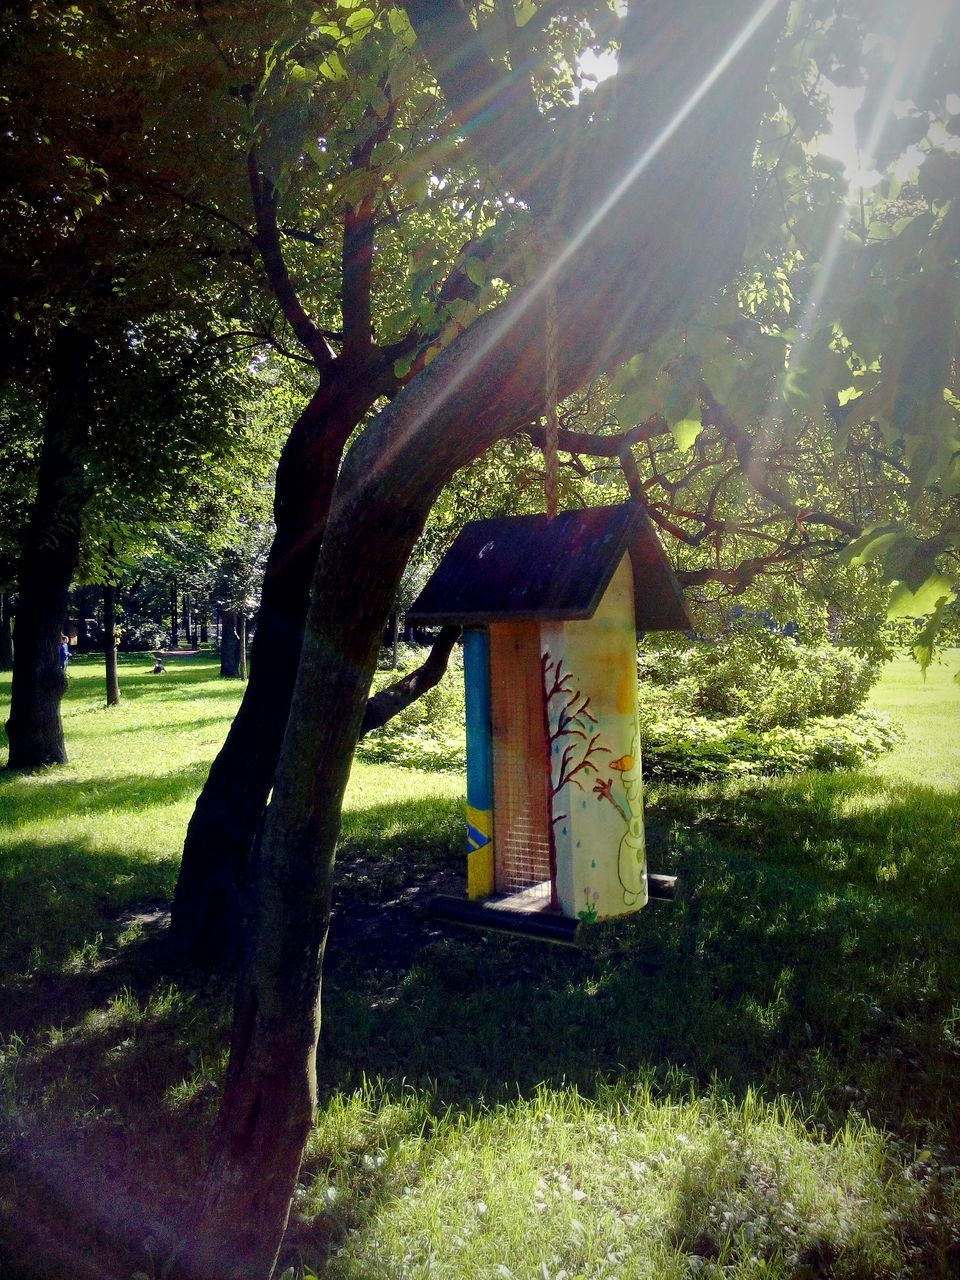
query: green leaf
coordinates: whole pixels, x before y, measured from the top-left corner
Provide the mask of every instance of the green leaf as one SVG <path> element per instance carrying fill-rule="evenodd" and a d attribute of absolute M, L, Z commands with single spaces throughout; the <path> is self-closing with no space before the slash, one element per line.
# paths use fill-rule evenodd
<path fill-rule="evenodd" d="M 937 150 L 929 153 L 919 170 L 918 185 L 923 196 L 932 203 L 941 203 L 957 197 L 960 193 L 960 156 Z"/>
<path fill-rule="evenodd" d="M 687 452 L 693 447 L 702 429 L 702 423 L 699 417 L 689 416 L 669 424 L 671 433 L 678 449 L 682 452 Z"/>
<path fill-rule="evenodd" d="M 467 260 L 464 266 L 465 273 L 470 281 L 475 285 L 482 288 L 487 282 L 488 276 L 486 265 L 480 259 L 472 258 Z"/>
<path fill-rule="evenodd" d="M 934 612 L 941 601 L 949 599 L 953 592 L 951 584 L 939 571 L 935 570 L 916 591 L 911 591 L 903 582 L 895 588 L 888 607 L 887 616 L 889 620 L 914 617 L 922 617 Z"/>
<path fill-rule="evenodd" d="M 842 562 L 857 567 L 869 562 L 885 554 L 895 541 L 901 536 L 899 530 L 894 526 L 881 526 L 869 530 L 853 541 L 845 548 L 841 555 Z"/>
<path fill-rule="evenodd" d="M 333 82 L 346 80 L 348 76 L 338 53 L 332 51 L 320 65 L 318 69 L 320 75 Z"/>
<path fill-rule="evenodd" d="M 346 20 L 346 25 L 349 30 L 355 32 L 369 25 L 374 21 L 375 15 L 372 9 L 365 7 L 361 7 L 350 13 Z"/>

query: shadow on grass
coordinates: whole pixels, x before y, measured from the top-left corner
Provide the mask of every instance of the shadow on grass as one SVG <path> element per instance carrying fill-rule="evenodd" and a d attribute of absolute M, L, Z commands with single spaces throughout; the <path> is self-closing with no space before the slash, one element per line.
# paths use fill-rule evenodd
<path fill-rule="evenodd" d="M 736 1097 L 755 1087 L 765 1096 L 790 1095 L 801 1113 L 830 1133 L 857 1111 L 905 1142 L 960 1144 L 958 1005 L 960 998 L 960 922 L 957 917 L 956 796 L 882 785 L 860 774 L 743 786 L 714 796 L 663 791 L 650 807 L 655 869 L 678 871 L 685 887 L 678 901 L 593 930 L 588 950 L 578 952 L 485 935 L 442 933 L 420 910 L 433 891 L 462 885 L 461 822 L 457 804 L 441 798 L 375 802 L 346 814 L 325 983 L 319 1075 L 323 1100 L 378 1078 L 394 1093 L 422 1085 L 438 1112 L 531 1095 L 537 1084 L 574 1085 L 590 1096 L 601 1082 L 651 1075 L 675 1091 L 678 1072 L 700 1090 L 718 1080 Z M 20 1079 L 27 1099 L 46 1096 L 46 1116 L 30 1141 L 45 1142 L 72 1179 L 88 1164 L 108 1168 L 114 1143 L 126 1187 L 143 1120 L 147 1152 L 137 1204 L 127 1214 L 162 1239 L 200 1162 L 197 1134 L 181 1130 L 182 1116 L 204 1117 L 215 1072 L 185 1110 L 170 1109 L 169 1095 L 187 1059 L 213 1054 L 226 1025 L 222 990 L 209 997 L 212 1021 L 201 998 L 128 1018 L 133 1034 L 98 1016 L 122 972 L 74 968 L 51 982 L 28 980 L 18 990 L 18 1024 L 33 1044 L 32 1079 Z M 169 894 L 175 870 L 118 850 L 29 848 L 17 847 L 9 874 L 19 885 L 17 956 L 31 945 L 31 921 L 43 920 L 50 949 L 43 968 L 60 965 L 100 931 L 105 947 L 120 946 L 122 905 Z M 319 1258 L 338 1240 L 339 1223 L 361 1219 L 388 1191 L 374 1168 L 356 1177 L 349 1204 L 294 1231 L 289 1244 Z M 123 981 L 146 1009 L 165 979 L 159 967 Z M 57 1191 L 77 1221 L 104 1211 L 67 1186 Z M 78 1029 L 66 1040 L 41 1045 L 43 1029 L 69 1022 Z M 107 1112 L 83 1123 L 84 1099 L 95 1096 Z M 305 1164 L 306 1181 L 325 1173 L 322 1152 Z M 73 1148 L 63 1135 L 73 1126 L 80 1134 Z M 166 1140 L 158 1119 L 174 1115 Z"/>
<path fill-rule="evenodd" d="M 960 911 L 960 792 L 887 781 L 866 773 L 811 774 L 772 780 L 765 786 L 740 788 L 725 796 L 721 792 L 709 807 L 709 815 L 695 817 L 693 826 L 729 843 L 740 843 L 758 859 L 813 876 L 820 884 L 858 885 L 868 892 L 901 898 L 907 906 L 931 908 L 938 915 L 956 916 Z M 666 793 L 662 796 L 663 813 L 689 825 L 690 801 L 682 792 Z"/>
<path fill-rule="evenodd" d="M 43 1024 L 57 1025 L 66 1015 L 51 1002 L 51 982 L 81 992 L 91 973 L 96 971 L 101 951 L 113 947 L 124 927 L 120 916 L 126 909 L 147 904 L 166 904 L 172 891 L 177 867 L 169 861 L 157 861 L 138 851 L 111 849 L 76 838 L 67 846 L 24 841 L 0 852 L 0 864 L 6 919 L 0 950 L 2 973 L 15 982 L 0 1007 L 0 1031 L 8 1033 Z"/>
<path fill-rule="evenodd" d="M 326 1090 L 356 1087 L 362 1076 L 435 1083 L 442 1098 L 457 1105 L 529 1091 L 539 1081 L 573 1083 L 588 1091 L 601 1079 L 658 1066 L 687 1070 L 700 1083 L 718 1074 L 738 1090 L 754 1086 L 799 1097 L 806 1112 L 831 1124 L 856 1104 L 913 1137 L 944 1127 L 958 1139 L 956 1007 L 960 988 L 960 926 L 955 907 L 960 864 L 939 841 L 944 832 L 943 796 L 895 788 L 889 803 L 857 808 L 858 796 L 878 797 L 871 780 L 848 774 L 815 789 L 816 807 L 804 809 L 805 783 L 799 779 L 771 794 L 747 789 L 720 816 L 725 838 L 706 829 L 694 800 L 684 809 L 675 797 L 651 817 L 671 829 L 658 869 L 679 871 L 685 894 L 673 905 L 653 904 L 638 916 L 595 928 L 590 951 L 576 952 L 487 935 L 444 935 L 422 923 L 421 949 L 405 972 L 374 971 L 346 932 L 339 954 L 336 924 L 331 934 L 321 1078 Z M 925 888 L 921 894 L 877 877 L 876 869 L 912 822 L 913 875 Z M 848 847 L 856 879 L 819 860 L 813 833 L 829 848 Z M 362 890 L 339 892 L 336 911 L 347 919 L 362 907 Z M 453 875 L 458 858 L 449 845 L 447 859 L 432 860 Z M 917 875 L 924 860 L 933 869 L 929 879 Z"/>
<path fill-rule="evenodd" d="M 19 1033 L 7 1040 L 2 1062 L 8 1093 L 17 1103 L 0 1116 L 0 1183 L 10 1188 L 0 1195 L 0 1272 L 5 1276 L 45 1280 L 55 1271 L 85 1280 L 128 1280 L 134 1269 L 157 1275 L 175 1247 L 205 1165 L 209 1114 L 229 1026 L 229 985 L 208 986 L 202 997 L 172 977 L 161 912 L 133 939 L 118 938 L 116 929 L 99 945 L 97 956 L 85 969 L 46 977 L 37 975 L 18 992 L 43 1009 L 43 1017 L 19 1021 Z"/>
<path fill-rule="evenodd" d="M 132 816 L 148 808 L 175 803 L 190 795 L 198 794 L 209 771 L 209 762 L 202 761 L 169 773 L 159 774 L 75 778 L 61 777 L 54 771 L 46 773 L 40 786 L 23 786 L 21 775 L 0 771 L 0 804 L 3 808 L 5 820 L 11 826 L 50 819 L 58 815 L 93 815 L 110 811 L 126 811 Z M 19 874 L 23 865 L 18 861 L 12 874 Z M 96 857 L 96 846 L 92 845 L 90 856 Z"/>

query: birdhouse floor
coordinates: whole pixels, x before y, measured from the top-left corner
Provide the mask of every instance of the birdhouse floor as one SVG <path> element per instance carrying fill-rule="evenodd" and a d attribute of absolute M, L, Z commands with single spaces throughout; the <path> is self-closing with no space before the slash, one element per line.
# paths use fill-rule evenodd
<path fill-rule="evenodd" d="M 483 900 L 484 908 L 491 910 L 499 910 L 533 914 L 531 913 L 551 912 L 551 885 L 548 879 L 509 894 L 492 896 Z"/>

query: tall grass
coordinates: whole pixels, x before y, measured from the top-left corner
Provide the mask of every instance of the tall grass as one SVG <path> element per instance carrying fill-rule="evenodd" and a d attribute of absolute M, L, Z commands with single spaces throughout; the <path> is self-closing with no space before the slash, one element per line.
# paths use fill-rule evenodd
<path fill-rule="evenodd" d="M 498 937 L 446 934 L 426 921 L 421 905 L 434 889 L 461 883 L 460 778 L 356 764 L 348 793 L 325 983 L 319 1072 L 321 1105 L 303 1171 L 282 1265 L 342 1279 L 415 1277 L 631 1280 L 643 1276 L 951 1276 L 960 1268 L 957 1168 L 960 1151 L 960 687 L 949 682 L 957 658 L 922 682 L 911 665 L 888 668 L 875 698 L 905 723 L 908 738 L 893 758 L 860 772 L 650 789 L 647 824 L 653 868 L 680 874 L 680 900 L 595 930 L 586 951 L 571 952 Z M 64 714 L 71 764 L 30 776 L 0 775 L 0 1055 L 0 1273 L 25 1277 L 160 1275 L 205 1163 L 204 1143 L 224 1071 L 230 985 L 172 969 L 163 949 L 165 911 L 193 798 L 241 693 L 204 660 L 174 662 L 160 678 L 135 658 L 122 665 L 123 705 L 107 711 L 96 664 L 75 662 Z"/>

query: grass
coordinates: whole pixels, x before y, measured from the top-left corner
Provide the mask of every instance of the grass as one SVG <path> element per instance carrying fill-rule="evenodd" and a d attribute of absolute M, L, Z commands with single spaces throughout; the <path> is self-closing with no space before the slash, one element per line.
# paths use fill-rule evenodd
<path fill-rule="evenodd" d="M 873 699 L 905 723 L 905 743 L 869 770 L 649 790 L 648 829 L 653 869 L 678 871 L 685 888 L 679 902 L 595 931 L 589 949 L 575 953 L 497 937 L 444 934 L 425 923 L 419 905 L 436 884 L 460 879 L 460 778 L 356 764 L 348 796 L 325 988 L 320 1060 L 321 1106 L 305 1163 L 282 1265 L 344 1280 L 416 1277 L 629 1280 L 639 1277 L 955 1276 L 960 1268 L 960 1100 L 960 692 L 956 653 L 923 684 L 911 663 L 890 664 Z M 0 937 L 0 1224 L 0 1272 L 25 1277 L 158 1275 L 204 1164 L 203 1141 L 223 1074 L 230 990 L 168 969 L 160 941 L 185 823 L 208 761 L 222 739 L 241 690 L 196 658 L 152 678 L 141 660 L 122 666 L 123 705 L 105 710 L 96 663 L 74 662 L 64 716 L 71 764 L 29 777 L 0 776 L 0 889 L 6 926 Z"/>

